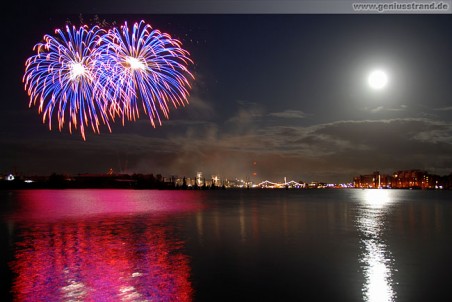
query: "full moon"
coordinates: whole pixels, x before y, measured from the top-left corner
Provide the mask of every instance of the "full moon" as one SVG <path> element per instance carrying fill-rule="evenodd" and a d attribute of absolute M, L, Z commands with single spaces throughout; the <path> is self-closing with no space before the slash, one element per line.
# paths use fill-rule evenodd
<path fill-rule="evenodd" d="M 375 70 L 370 73 L 368 79 L 368 83 L 372 89 L 379 90 L 385 87 L 388 81 L 388 77 L 387 77 L 386 73 L 380 70 Z"/>

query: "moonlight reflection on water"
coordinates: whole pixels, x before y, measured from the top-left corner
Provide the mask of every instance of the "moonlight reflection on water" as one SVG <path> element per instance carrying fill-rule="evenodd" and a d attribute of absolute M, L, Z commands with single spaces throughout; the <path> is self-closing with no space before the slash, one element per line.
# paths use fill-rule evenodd
<path fill-rule="evenodd" d="M 363 287 L 363 294 L 365 301 L 395 301 L 396 297 L 396 293 L 393 288 L 393 267 L 394 259 L 385 240 L 381 237 L 385 229 L 385 215 L 391 202 L 391 193 L 389 190 L 377 189 L 364 190 L 363 203 L 358 218 L 358 229 L 362 237 L 361 242 L 363 246 L 360 258 L 365 279 Z"/>

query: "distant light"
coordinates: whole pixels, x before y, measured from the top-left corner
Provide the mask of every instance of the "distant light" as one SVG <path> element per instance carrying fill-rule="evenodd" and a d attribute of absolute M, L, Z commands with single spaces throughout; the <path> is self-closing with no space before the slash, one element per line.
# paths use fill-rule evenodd
<path fill-rule="evenodd" d="M 9 181 L 13 181 L 15 178 L 13 174 L 9 174 L 6 179 Z"/>
<path fill-rule="evenodd" d="M 376 70 L 372 72 L 371 72 L 368 78 L 368 83 L 372 89 L 378 90 L 382 89 L 387 85 L 388 79 L 388 78 L 385 72 L 381 70 Z"/>

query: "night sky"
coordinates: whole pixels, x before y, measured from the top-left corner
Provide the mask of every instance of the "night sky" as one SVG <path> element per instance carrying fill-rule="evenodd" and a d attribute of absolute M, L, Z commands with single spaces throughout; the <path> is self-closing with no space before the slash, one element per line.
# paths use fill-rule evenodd
<path fill-rule="evenodd" d="M 194 177 L 199 170 L 207 177 L 214 174 L 224 178 L 250 178 L 255 171 L 254 181 L 264 180 L 281 181 L 285 178 L 304 181 L 351 182 L 354 176 L 378 171 L 386 173 L 407 169 L 422 169 L 434 174 L 446 175 L 452 172 L 452 15 L 414 14 L 239 14 L 155 13 L 150 12 L 125 14 L 118 8 L 106 10 L 98 7 L 95 15 L 91 9 L 70 11 L 52 10 L 36 4 L 29 7 L 17 5 L 11 14 L 4 13 L 2 31 L 2 93 L 0 101 L 0 174 L 14 172 L 30 175 L 49 175 L 53 173 L 106 173 L 111 167 L 115 172 L 146 173 Z M 80 24 L 80 12 L 86 21 L 96 15 L 109 22 L 138 21 L 142 20 L 180 40 L 196 64 L 190 67 L 194 77 L 188 106 L 170 110 L 170 120 L 163 120 L 163 125 L 153 128 L 145 114 L 136 122 L 112 124 L 112 133 L 102 126 L 100 135 L 88 130 L 85 142 L 78 131 L 70 135 L 66 126 L 60 133 L 55 126 L 51 132 L 34 106 L 28 107 L 29 100 L 22 83 L 25 59 L 34 54 L 32 48 L 44 35 L 64 26 L 67 20 L 74 24 Z M 373 90 L 367 83 L 368 73 L 377 68 L 386 70 L 389 84 L 382 90 Z"/>

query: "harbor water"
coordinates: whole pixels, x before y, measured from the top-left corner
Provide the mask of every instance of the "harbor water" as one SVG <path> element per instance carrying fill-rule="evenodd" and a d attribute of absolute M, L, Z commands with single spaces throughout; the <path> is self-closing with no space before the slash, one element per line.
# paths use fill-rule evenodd
<path fill-rule="evenodd" d="M 410 301 L 448 301 L 452 295 L 452 191 L 430 190 L 360 189 L 246 190 L 178 190 L 68 189 L 64 190 L 5 190 L 0 192 L 1 278 L 1 301 Z"/>

